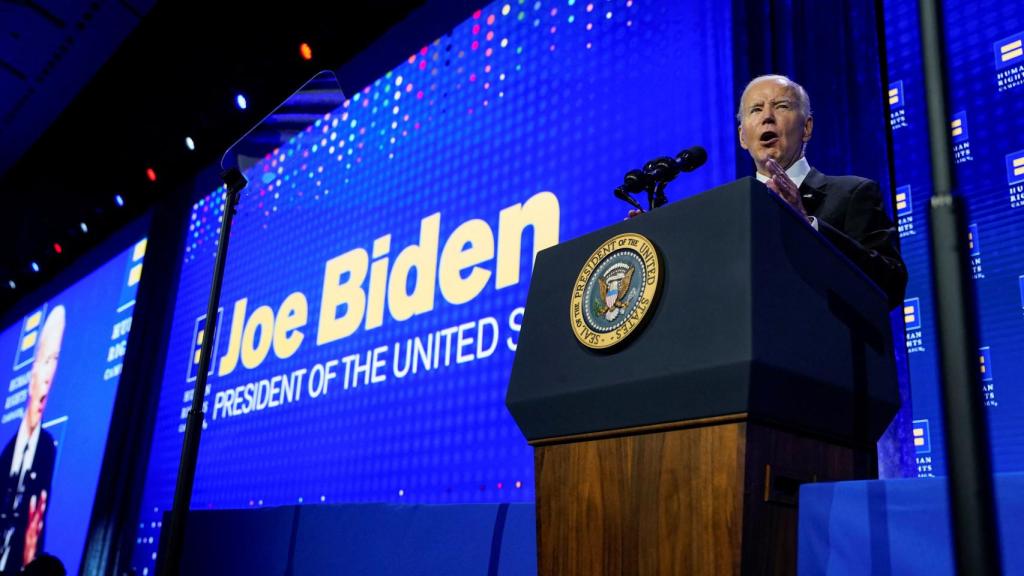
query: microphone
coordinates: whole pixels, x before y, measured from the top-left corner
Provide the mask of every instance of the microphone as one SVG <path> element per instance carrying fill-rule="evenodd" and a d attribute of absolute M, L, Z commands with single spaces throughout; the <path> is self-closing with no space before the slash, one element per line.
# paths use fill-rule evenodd
<path fill-rule="evenodd" d="M 682 151 L 674 157 L 660 157 L 650 161 L 644 166 L 644 171 L 648 176 L 656 181 L 665 183 L 670 182 L 676 178 L 680 172 L 691 172 L 705 163 L 707 159 L 707 152 L 702 146 L 694 146 Z"/>
<path fill-rule="evenodd" d="M 674 159 L 680 172 L 690 172 L 703 165 L 707 160 L 707 153 L 705 149 L 698 145 L 682 151 Z"/>
<path fill-rule="evenodd" d="M 625 192 L 630 193 L 636 193 L 644 190 L 653 183 L 652 177 L 644 171 L 638 169 L 634 169 L 625 174 L 623 180 L 623 184 L 620 188 Z"/>
<path fill-rule="evenodd" d="M 614 196 L 628 203 L 640 211 L 644 211 L 642 207 L 631 195 L 632 194 L 646 190 L 652 183 L 651 177 L 640 170 L 631 170 L 624 175 L 623 184 L 614 190 Z"/>
<path fill-rule="evenodd" d="M 694 146 L 680 152 L 674 157 L 665 156 L 656 158 L 646 163 L 642 170 L 631 170 L 624 175 L 623 184 L 614 190 L 615 197 L 625 201 L 639 210 L 643 211 L 640 205 L 631 195 L 639 192 L 646 191 L 648 196 L 648 203 L 652 209 L 661 206 L 667 202 L 664 192 L 666 185 L 677 177 L 680 172 L 690 172 L 704 164 L 707 159 L 707 152 L 702 146 Z"/>
<path fill-rule="evenodd" d="M 630 193 L 626 191 L 624 186 L 614 189 L 614 195 L 615 197 L 625 201 L 638 210 L 644 213 L 644 211 L 640 203 L 630 195 Z"/>

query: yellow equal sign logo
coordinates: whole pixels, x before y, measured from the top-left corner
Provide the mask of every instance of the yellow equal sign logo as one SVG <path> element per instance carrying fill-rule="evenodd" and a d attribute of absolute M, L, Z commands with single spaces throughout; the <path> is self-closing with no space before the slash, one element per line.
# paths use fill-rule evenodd
<path fill-rule="evenodd" d="M 129 271 L 128 280 L 128 287 L 134 286 L 140 282 L 143 265 L 142 260 L 145 255 L 148 241 L 145 237 L 134 246 L 132 254 L 132 261 L 135 263 Z"/>
<path fill-rule="evenodd" d="M 1001 70 L 1021 63 L 1024 56 L 1024 33 L 1020 33 L 1001 39 L 993 44 L 995 55 L 995 65 L 997 70 Z"/>
<path fill-rule="evenodd" d="M 197 335 L 196 341 L 198 348 L 197 347 L 194 353 L 193 362 L 197 366 L 200 362 L 201 352 L 201 348 L 205 332 L 205 329 L 200 329 Z"/>
<path fill-rule="evenodd" d="M 1000 58 L 1001 62 L 1006 62 L 1019 57 L 1024 56 L 1024 44 L 1020 38 L 1014 41 L 1000 46 Z"/>
<path fill-rule="evenodd" d="M 990 347 L 987 346 L 979 348 L 979 368 L 982 381 L 988 382 L 993 380 L 991 354 Z"/>
<path fill-rule="evenodd" d="M 960 119 L 956 119 L 951 122 L 952 132 L 952 136 L 958 136 L 963 133 L 962 120 Z"/>
<path fill-rule="evenodd" d="M 1007 180 L 1009 185 L 1013 185 L 1024 182 L 1024 149 L 1019 151 L 1006 155 L 1006 160 Z"/>
<path fill-rule="evenodd" d="M 914 330 L 918 330 L 921 328 L 920 307 L 920 298 L 913 298 L 905 299 L 903 311 L 906 329 L 909 331 Z"/>
<path fill-rule="evenodd" d="M 903 107 L 904 102 L 903 85 L 902 79 L 889 84 L 888 91 L 888 102 L 891 110 L 895 110 Z"/>
<path fill-rule="evenodd" d="M 914 420 L 912 423 L 912 431 L 913 443 L 915 447 L 915 452 L 919 454 L 931 453 L 930 436 L 930 428 L 928 419 L 922 420 Z"/>
<path fill-rule="evenodd" d="M 902 186 L 898 186 L 895 191 L 895 205 L 897 216 L 905 216 L 912 213 L 911 186 L 909 185 L 904 185 Z"/>

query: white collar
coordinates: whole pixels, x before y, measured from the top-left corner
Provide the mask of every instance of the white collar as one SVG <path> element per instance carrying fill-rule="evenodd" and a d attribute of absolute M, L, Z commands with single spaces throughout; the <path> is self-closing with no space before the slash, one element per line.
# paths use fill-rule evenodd
<path fill-rule="evenodd" d="M 803 156 L 787 169 L 786 173 L 799 189 L 811 168 L 806 158 L 806 157 Z M 769 177 L 757 172 L 755 175 L 758 181 L 765 183 L 769 180 Z"/>

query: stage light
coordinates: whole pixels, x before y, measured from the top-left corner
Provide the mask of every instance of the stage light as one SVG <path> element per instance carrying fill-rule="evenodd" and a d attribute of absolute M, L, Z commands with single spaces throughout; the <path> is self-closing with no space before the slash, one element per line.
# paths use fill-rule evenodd
<path fill-rule="evenodd" d="M 30 266 L 33 271 L 34 272 L 38 273 L 40 269 L 38 264 L 34 261 L 30 263 Z"/>
<path fill-rule="evenodd" d="M 190 137 L 186 137 L 185 140 L 185 144 L 188 150 L 193 151 L 195 150 L 195 144 L 192 138 Z"/>
<path fill-rule="evenodd" d="M 236 103 L 237 107 L 241 110 L 245 110 L 247 107 L 247 101 L 244 95 L 238 94 L 236 97 Z"/>
<path fill-rule="evenodd" d="M 9 285 L 10 289 L 15 290 L 16 288 L 16 284 L 13 280 L 9 280 L 8 283 L 8 287 Z"/>
<path fill-rule="evenodd" d="M 300 46 L 300 54 L 304 60 L 308 61 L 312 59 L 312 51 L 311 46 L 307 43 L 302 43 Z"/>
<path fill-rule="evenodd" d="M 62 254 L 62 247 L 59 243 L 55 242 L 53 245 L 53 248 L 56 254 Z"/>
<path fill-rule="evenodd" d="M 156 182 L 157 178 L 157 174 L 153 168 L 150 167 L 146 169 L 146 175 L 148 179 L 152 182 Z"/>
<path fill-rule="evenodd" d="M 84 233 L 88 233 L 88 227 L 85 222 L 80 222 L 79 226 L 82 232 Z"/>
<path fill-rule="evenodd" d="M 114 198 L 115 203 L 120 207 L 124 206 L 124 200 L 121 195 L 117 194 Z"/>

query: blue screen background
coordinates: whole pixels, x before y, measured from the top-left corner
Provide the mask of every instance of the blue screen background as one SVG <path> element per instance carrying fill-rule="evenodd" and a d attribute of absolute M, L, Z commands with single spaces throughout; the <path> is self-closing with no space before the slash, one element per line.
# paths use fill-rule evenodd
<path fill-rule="evenodd" d="M 955 156 L 956 191 L 966 198 L 970 214 L 969 244 L 977 297 L 981 333 L 979 359 L 991 433 L 993 460 L 997 473 L 1024 470 L 1024 425 L 1019 416 L 1024 407 L 1024 337 L 1024 196 L 1012 168 L 1013 159 L 1024 156 L 1024 118 L 1021 97 L 1024 92 L 1024 52 L 1015 50 L 1024 30 L 1024 12 L 1018 2 L 947 0 L 944 4 L 951 137 Z M 935 312 L 931 289 L 927 216 L 932 187 L 928 146 L 917 4 L 892 0 L 884 3 L 890 101 L 896 174 L 897 211 L 903 253 L 910 275 L 904 312 L 907 322 L 907 345 L 913 397 L 914 431 L 918 476 L 946 475 L 947 471 L 938 371 Z M 900 208 L 901 193 L 906 204 Z"/>

